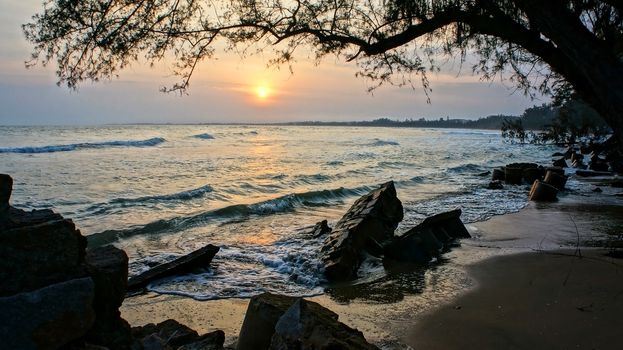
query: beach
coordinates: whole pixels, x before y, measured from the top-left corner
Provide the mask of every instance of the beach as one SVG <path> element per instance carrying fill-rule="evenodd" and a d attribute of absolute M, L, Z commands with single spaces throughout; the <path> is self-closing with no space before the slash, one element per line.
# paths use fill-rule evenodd
<path fill-rule="evenodd" d="M 611 235 L 614 239 L 623 225 L 623 208 L 614 195 L 618 190 L 604 187 L 603 192 L 590 195 L 577 193 L 562 196 L 559 201 L 547 204 L 531 203 L 520 212 L 498 216 L 488 220 L 467 225 L 473 236 L 445 255 L 444 261 L 419 272 L 422 284 L 415 287 L 385 280 L 329 290 L 324 295 L 308 298 L 336 312 L 342 322 L 363 332 L 367 340 L 385 349 L 407 349 L 500 348 L 517 349 L 554 348 L 584 348 L 617 349 L 619 317 L 623 311 L 623 261 L 606 256 L 605 239 Z M 235 343 L 249 299 L 232 299 L 199 301 L 179 296 L 148 294 L 126 298 L 121 309 L 122 316 L 134 326 L 174 318 L 201 332 L 221 329 L 225 331 L 227 344 Z M 593 188 L 600 182 L 582 180 L 583 186 Z"/>

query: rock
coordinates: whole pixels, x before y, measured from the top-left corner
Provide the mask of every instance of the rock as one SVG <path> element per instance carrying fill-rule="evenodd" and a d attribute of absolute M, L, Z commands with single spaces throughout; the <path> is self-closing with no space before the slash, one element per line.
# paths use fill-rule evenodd
<path fill-rule="evenodd" d="M 87 335 L 86 340 L 91 343 L 103 345 L 112 349 L 129 349 L 132 342 L 130 325 L 120 317 L 119 309 L 125 297 L 128 272 L 128 258 L 126 252 L 111 245 L 87 250 L 85 261 L 88 272 L 95 284 L 95 296 L 93 306 L 96 316 L 95 323 Z"/>
<path fill-rule="evenodd" d="M 593 192 L 600 193 L 604 191 L 600 188 L 598 187 L 596 187 L 591 191 Z"/>
<path fill-rule="evenodd" d="M 351 328 L 338 321 L 332 317 L 327 317 L 327 313 L 319 313 L 314 307 L 310 307 L 311 303 L 302 299 L 298 299 L 280 318 L 275 327 L 275 331 L 272 337 L 269 350 L 331 350 L 335 349 L 348 350 L 378 350 L 377 347 L 368 343 L 361 332 Z"/>
<path fill-rule="evenodd" d="M 141 348 L 143 350 L 173 350 L 172 346 L 168 346 L 166 340 L 156 334 L 151 334 L 146 336 L 140 340 Z"/>
<path fill-rule="evenodd" d="M 397 261 L 420 263 L 425 263 L 430 261 L 434 257 L 438 257 L 443 249 L 448 247 L 451 242 L 459 238 L 467 238 L 471 237 L 467 230 L 460 219 L 461 212 L 460 208 L 455 210 L 435 215 L 427 218 L 420 224 L 411 229 L 385 246 L 384 252 L 386 258 Z"/>
<path fill-rule="evenodd" d="M 556 187 L 550 185 L 540 181 L 536 180 L 533 184 L 529 194 L 529 200 L 536 201 L 555 201 L 557 198 L 557 193 L 558 191 Z"/>
<path fill-rule="evenodd" d="M 565 155 L 564 153 L 558 152 L 554 152 L 556 153 L 552 154 L 552 157 L 564 157 Z"/>
<path fill-rule="evenodd" d="M 272 337 L 275 330 L 275 326 L 281 317 L 295 302 L 298 298 L 268 293 L 265 293 L 251 298 L 240 332 L 237 346 L 237 350 L 260 350 L 269 349 Z M 338 319 L 338 315 L 314 302 L 307 302 L 309 307 L 317 314 L 322 314 L 324 318 Z"/>
<path fill-rule="evenodd" d="M 225 333 L 221 330 L 217 330 L 200 336 L 197 340 L 192 343 L 181 346 L 176 350 L 219 350 L 223 349 L 224 339 L 225 341 Z"/>
<path fill-rule="evenodd" d="M 382 185 L 377 189 L 358 199 L 336 225 L 328 236 L 321 251 L 321 258 L 323 262 L 327 279 L 331 281 L 350 279 L 356 277 L 357 271 L 364 257 L 366 250 L 366 246 L 375 246 L 391 239 L 398 224 L 403 218 L 403 205 L 397 197 L 393 181 L 391 181 Z"/>
<path fill-rule="evenodd" d="M 489 183 L 487 187 L 489 189 L 500 190 L 504 188 L 504 187 L 501 181 L 499 180 L 495 180 L 490 182 Z"/>
<path fill-rule="evenodd" d="M 316 223 L 311 232 L 312 237 L 316 238 L 330 234 L 332 230 L 328 225 L 327 220 L 323 220 L 323 221 Z"/>
<path fill-rule="evenodd" d="M 579 162 L 581 163 L 583 161 L 584 157 L 584 155 L 577 153 L 573 153 L 571 157 L 571 161 L 572 163 Z"/>
<path fill-rule="evenodd" d="M 165 344 L 174 348 L 200 340 L 198 333 L 190 328 L 172 319 L 169 319 L 157 324 L 149 324 L 139 327 L 132 327 L 132 336 L 137 339 L 143 339 L 151 335 L 155 335 L 161 339 L 165 340 Z"/>
<path fill-rule="evenodd" d="M 4 223 L 4 227 L 0 227 L 0 282 L 0 296 L 6 296 L 21 292 L 38 289 L 47 285 L 79 277 L 84 277 L 86 273 L 82 264 L 84 259 L 86 240 L 76 228 L 73 222 L 49 210 L 42 210 L 27 212 L 13 208 L 9 208 L 9 221 Z"/>
<path fill-rule="evenodd" d="M 0 309 L 2 313 L 0 320 L 0 337 L 3 349 L 56 349 L 72 341 L 82 337 L 92 325 L 95 315 L 92 307 L 94 295 L 94 284 L 91 278 L 85 277 L 53 284 L 36 290 L 21 293 L 6 297 L 0 297 Z"/>
<path fill-rule="evenodd" d="M 128 291 L 136 290 L 144 287 L 151 282 L 158 279 L 169 276 L 187 273 L 195 269 L 207 267 L 215 255 L 219 251 L 219 247 L 209 244 L 204 247 L 169 262 L 158 265 L 145 272 L 131 278 L 128 281 L 127 287 Z"/>
<path fill-rule="evenodd" d="M 590 163 L 589 169 L 595 171 L 607 172 L 609 169 L 609 164 L 604 161 L 598 158 L 596 158 L 591 160 L 591 165 Z"/>
<path fill-rule="evenodd" d="M 504 181 L 505 179 L 505 169 L 504 169 L 497 168 L 493 170 L 492 177 L 492 181 Z"/>
<path fill-rule="evenodd" d="M 551 171 L 548 171 L 545 176 L 544 183 L 545 183 L 552 186 L 556 188 L 560 191 L 564 190 L 568 177 Z"/>
<path fill-rule="evenodd" d="M 593 146 L 591 145 L 583 145 L 580 147 L 580 151 L 582 155 L 590 154 L 593 150 Z"/>
<path fill-rule="evenodd" d="M 577 176 L 586 177 L 608 176 L 614 175 L 610 172 L 600 172 L 588 170 L 576 170 L 576 174 Z"/>
<path fill-rule="evenodd" d="M 5 174 L 0 174 L 0 220 L 5 219 L 8 214 L 9 208 L 9 203 L 10 197 L 12 192 L 13 180 L 9 175 Z"/>
<path fill-rule="evenodd" d="M 553 166 L 558 167 L 567 168 L 568 166 L 564 157 L 559 159 L 558 159 L 553 162 Z"/>
<path fill-rule="evenodd" d="M 518 167 L 511 167 L 507 166 L 505 169 L 505 182 L 509 184 L 520 184 L 522 183 L 523 175 L 523 169 Z"/>
<path fill-rule="evenodd" d="M 538 179 L 541 179 L 544 174 L 545 170 L 545 169 L 541 167 L 536 167 L 538 168 L 525 168 L 523 171 L 523 178 L 526 182 L 531 183 Z"/>
<path fill-rule="evenodd" d="M 613 180 L 610 184 L 611 187 L 619 188 L 623 188 L 623 180 Z"/>
<path fill-rule="evenodd" d="M 543 170 L 545 170 L 545 174 L 549 171 L 562 175 L 565 175 L 565 171 L 563 168 L 559 167 L 548 167 Z"/>

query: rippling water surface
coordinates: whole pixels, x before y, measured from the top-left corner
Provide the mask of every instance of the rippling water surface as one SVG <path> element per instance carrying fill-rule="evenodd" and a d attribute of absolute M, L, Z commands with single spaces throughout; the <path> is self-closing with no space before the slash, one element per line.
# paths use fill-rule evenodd
<path fill-rule="evenodd" d="M 309 236 L 309 228 L 323 218 L 334 224 L 355 200 L 381 183 L 394 179 L 405 210 L 405 219 L 398 230 L 404 231 L 427 216 L 447 209 L 462 208 L 465 223 L 519 210 L 527 203 L 523 186 L 508 186 L 503 192 L 484 189 L 490 177 L 480 175 L 496 166 L 519 161 L 549 162 L 552 149 L 505 144 L 496 131 L 334 127 L 226 126 L 166 126 L 53 127 L 0 127 L 0 172 L 11 174 L 15 180 L 12 204 L 23 209 L 51 208 L 74 220 L 93 245 L 113 243 L 128 251 L 132 274 L 210 243 L 223 247 L 209 269 L 182 277 L 169 279 L 150 286 L 155 291 L 187 295 L 200 299 L 247 297 L 265 290 L 295 295 L 322 294 L 324 286 L 318 256 L 323 240 Z"/>

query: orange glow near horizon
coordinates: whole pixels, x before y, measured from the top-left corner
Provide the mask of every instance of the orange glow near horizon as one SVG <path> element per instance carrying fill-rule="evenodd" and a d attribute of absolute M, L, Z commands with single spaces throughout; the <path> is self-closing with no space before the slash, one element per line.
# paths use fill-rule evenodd
<path fill-rule="evenodd" d="M 258 85 L 255 90 L 256 96 L 260 101 L 264 101 L 271 95 L 271 91 L 269 87 L 264 84 L 260 85 Z"/>

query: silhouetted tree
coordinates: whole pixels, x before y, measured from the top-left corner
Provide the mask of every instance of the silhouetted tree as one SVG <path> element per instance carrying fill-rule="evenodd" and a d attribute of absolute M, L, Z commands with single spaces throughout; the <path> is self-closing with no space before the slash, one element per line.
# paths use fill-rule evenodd
<path fill-rule="evenodd" d="M 59 83 L 74 88 L 81 80 L 113 77 L 122 68 L 142 57 L 153 62 L 170 55 L 175 58 L 177 74 L 183 79 L 172 90 L 185 90 L 198 62 L 213 56 L 218 45 L 247 54 L 259 50 L 273 50 L 272 64 L 290 63 L 301 46 L 311 47 L 317 59 L 331 53 L 359 64 L 361 75 L 379 83 L 410 84 L 414 76 L 419 78 L 427 94 L 431 90 L 425 73 L 437 70 L 445 55 L 463 58 L 472 54 L 479 58 L 472 70 L 487 80 L 499 75 L 505 76 L 526 92 L 550 92 L 564 82 L 607 121 L 619 140 L 623 142 L 623 16 L 623 0 L 261 0 L 207 1 L 185 0 L 58 0 L 45 2 L 44 10 L 23 27 L 26 36 L 35 46 L 31 63 L 56 61 Z"/>

